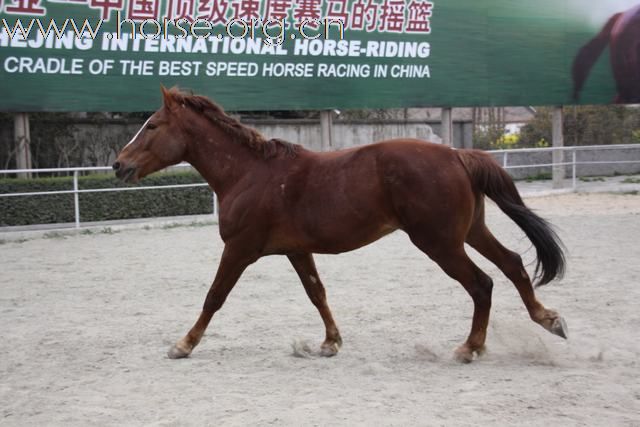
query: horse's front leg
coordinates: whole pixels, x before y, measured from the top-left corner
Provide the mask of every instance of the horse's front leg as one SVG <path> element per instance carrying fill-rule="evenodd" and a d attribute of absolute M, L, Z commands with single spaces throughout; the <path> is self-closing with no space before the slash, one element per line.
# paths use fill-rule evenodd
<path fill-rule="evenodd" d="M 260 257 L 243 245 L 240 244 L 226 243 L 215 278 L 207 294 L 201 314 L 190 331 L 171 348 L 168 353 L 168 357 L 172 359 L 183 358 L 189 356 L 195 347 L 200 341 L 214 313 L 220 309 L 227 297 L 229 293 L 236 283 L 245 269 Z"/>
<path fill-rule="evenodd" d="M 317 272 L 312 254 L 289 255 L 288 256 L 302 283 L 308 296 L 319 312 L 325 325 L 326 333 L 326 337 L 321 347 L 321 355 L 329 357 L 336 355 L 342 344 L 342 339 L 335 323 L 330 309 L 327 303 L 325 290 Z"/>

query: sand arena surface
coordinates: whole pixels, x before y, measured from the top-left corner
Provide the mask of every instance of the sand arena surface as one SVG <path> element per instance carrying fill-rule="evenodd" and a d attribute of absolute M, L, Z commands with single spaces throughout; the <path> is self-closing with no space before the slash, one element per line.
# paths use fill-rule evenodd
<path fill-rule="evenodd" d="M 221 254 L 222 245 L 215 226 L 123 231 L 115 234 L 99 234 L 9 242 L 0 245 L 0 424 L 13 426 L 162 425 L 452 425 L 577 425 L 640 426 L 640 195 L 594 195 L 568 195 L 528 200 L 528 204 L 555 224 L 569 251 L 567 277 L 537 291 L 543 303 L 558 310 L 568 320 L 570 339 L 565 342 L 530 321 L 514 287 L 490 263 L 471 250 L 472 257 L 495 281 L 492 315 L 487 341 L 488 353 L 468 366 L 453 362 L 452 351 L 469 333 L 472 303 L 462 287 L 448 277 L 398 232 L 353 253 L 315 258 L 345 344 L 338 356 L 330 359 L 293 357 L 292 343 L 306 342 L 317 348 L 323 339 L 324 326 L 285 257 L 266 257 L 247 270 L 189 360 L 166 359 L 166 351 L 195 321 Z M 501 241 L 531 262 L 533 250 L 516 225 L 489 203 L 488 224 Z"/>

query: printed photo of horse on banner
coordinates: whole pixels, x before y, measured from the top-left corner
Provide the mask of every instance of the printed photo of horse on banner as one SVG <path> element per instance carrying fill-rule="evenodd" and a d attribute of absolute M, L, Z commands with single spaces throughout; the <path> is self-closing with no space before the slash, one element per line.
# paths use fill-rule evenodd
<path fill-rule="evenodd" d="M 609 19 L 600 32 L 580 49 L 574 60 L 572 69 L 573 83 L 573 99 L 578 101 L 583 87 L 593 66 L 607 47 L 609 48 L 610 62 L 617 89 L 617 94 L 613 102 L 618 103 L 640 103 L 640 4 L 624 12 L 615 14 Z"/>

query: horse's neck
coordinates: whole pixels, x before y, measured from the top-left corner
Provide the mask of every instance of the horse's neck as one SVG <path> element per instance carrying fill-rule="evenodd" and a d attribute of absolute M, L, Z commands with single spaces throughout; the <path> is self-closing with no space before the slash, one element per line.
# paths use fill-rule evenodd
<path fill-rule="evenodd" d="M 214 190 L 220 199 L 249 171 L 254 168 L 259 160 L 245 145 L 234 141 L 223 132 L 214 128 L 211 132 L 194 133 L 187 151 L 187 161 L 198 171 Z"/>

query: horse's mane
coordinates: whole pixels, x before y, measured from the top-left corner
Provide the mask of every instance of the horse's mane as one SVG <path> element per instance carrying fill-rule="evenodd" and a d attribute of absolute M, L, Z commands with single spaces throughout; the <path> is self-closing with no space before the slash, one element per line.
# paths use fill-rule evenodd
<path fill-rule="evenodd" d="M 187 94 L 175 88 L 168 89 L 168 93 L 177 104 L 183 105 L 203 115 L 210 121 L 232 137 L 233 140 L 246 146 L 266 159 L 274 157 L 279 153 L 283 153 L 285 156 L 294 157 L 296 156 L 300 146 L 277 138 L 267 139 L 256 130 L 242 124 L 237 120 L 227 115 L 221 107 L 204 96 Z"/>

